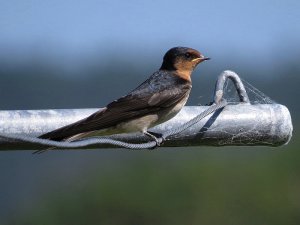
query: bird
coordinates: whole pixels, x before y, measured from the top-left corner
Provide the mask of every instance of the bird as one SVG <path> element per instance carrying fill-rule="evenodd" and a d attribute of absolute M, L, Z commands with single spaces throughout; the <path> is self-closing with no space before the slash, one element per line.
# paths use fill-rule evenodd
<path fill-rule="evenodd" d="M 153 139 L 158 143 L 156 134 L 147 130 L 174 117 L 182 108 L 187 102 L 192 86 L 192 82 L 191 77 L 192 73 L 198 64 L 209 59 L 193 48 L 183 47 L 175 47 L 170 49 L 165 53 L 161 67 L 136 88 L 131 91 L 127 94 L 111 102 L 104 108 L 96 112 L 85 118 L 73 123 L 41 135 L 39 138 L 57 141 L 65 141 L 70 142 L 89 137 L 123 133 L 140 132 Z"/>

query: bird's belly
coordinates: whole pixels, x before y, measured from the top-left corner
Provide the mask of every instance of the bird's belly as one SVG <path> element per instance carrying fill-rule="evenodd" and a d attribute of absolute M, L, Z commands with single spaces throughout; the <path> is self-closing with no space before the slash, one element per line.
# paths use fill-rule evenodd
<path fill-rule="evenodd" d="M 118 125 L 110 127 L 105 129 L 97 130 L 85 133 L 79 138 L 85 137 L 100 136 L 116 134 L 125 133 L 137 132 L 141 132 L 145 131 L 150 127 L 154 126 L 159 118 L 157 114 L 150 114 L 152 115 L 147 115 L 139 118 L 124 122 L 118 124 Z"/>
<path fill-rule="evenodd" d="M 121 123 L 115 127 L 109 129 L 114 129 L 115 132 L 117 130 L 122 131 L 118 133 L 125 133 L 141 131 L 141 132 L 145 131 L 149 128 L 153 127 L 157 125 L 167 121 L 177 115 L 178 113 L 186 103 L 188 99 L 189 95 L 187 94 L 181 101 L 174 106 L 163 110 L 163 111 L 141 117 L 141 118 L 136 119 L 126 122 Z"/>
<path fill-rule="evenodd" d="M 187 96 L 174 106 L 167 109 L 162 113 L 159 114 L 161 114 L 159 118 L 154 126 L 167 121 L 169 120 L 178 114 L 183 107 L 186 103 L 188 99 L 188 94 Z"/>
<path fill-rule="evenodd" d="M 154 125 L 152 124 L 155 124 L 159 118 L 160 117 L 156 114 L 150 114 L 136 119 L 121 123 L 116 126 L 116 130 L 117 129 L 124 132 L 121 133 L 135 132 L 140 131 L 142 132 L 147 130 L 149 126 L 150 127 Z"/>

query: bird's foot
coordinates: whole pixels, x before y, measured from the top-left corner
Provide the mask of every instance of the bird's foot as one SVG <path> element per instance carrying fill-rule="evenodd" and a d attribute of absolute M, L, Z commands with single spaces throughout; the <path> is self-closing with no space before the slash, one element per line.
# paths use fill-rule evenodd
<path fill-rule="evenodd" d="M 145 135 L 151 138 L 156 142 L 156 146 L 155 146 L 152 148 L 150 149 L 153 149 L 159 146 L 161 146 L 161 145 L 164 141 L 164 137 L 163 139 L 162 134 L 148 131 L 143 132 Z"/>

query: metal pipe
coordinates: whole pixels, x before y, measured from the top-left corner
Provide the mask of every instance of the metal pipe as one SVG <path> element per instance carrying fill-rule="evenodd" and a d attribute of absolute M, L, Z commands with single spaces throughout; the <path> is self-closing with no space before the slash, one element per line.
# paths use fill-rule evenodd
<path fill-rule="evenodd" d="M 234 146 L 238 145 L 247 146 L 263 145 L 268 146 L 279 146 L 288 143 L 292 136 L 292 132 L 293 128 L 290 114 L 288 110 L 285 106 L 278 104 L 259 104 L 255 105 L 241 104 L 236 105 L 228 105 L 222 110 L 216 111 L 213 115 L 208 116 L 198 123 L 179 134 L 171 137 L 164 143 L 163 147 L 200 146 Z M 22 110 L 0 111 L 0 133 L 5 134 L 20 134 L 34 136 L 38 136 L 44 133 L 79 120 L 93 113 L 99 109 L 60 109 L 56 110 Z M 168 130 L 181 125 L 206 110 L 208 106 L 185 106 L 176 117 L 152 129 L 153 132 L 162 133 Z M 1 138 L 0 139 L 0 150 L 29 150 L 40 149 L 40 146 L 35 145 L 28 143 L 23 143 Z M 138 143 L 143 142 L 147 142 L 149 139 L 141 134 L 135 133 L 125 134 L 113 135 L 114 139 Z M 107 145 L 99 145 L 92 148 L 101 148 L 108 147 Z"/>

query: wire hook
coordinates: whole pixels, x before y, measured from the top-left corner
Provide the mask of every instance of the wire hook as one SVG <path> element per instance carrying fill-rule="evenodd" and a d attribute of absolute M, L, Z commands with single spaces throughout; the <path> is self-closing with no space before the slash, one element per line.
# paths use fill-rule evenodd
<path fill-rule="evenodd" d="M 239 96 L 241 103 L 250 104 L 250 101 L 248 95 L 244 86 L 240 78 L 235 72 L 229 70 L 225 70 L 227 71 L 224 71 L 218 76 L 215 87 L 214 94 L 214 103 L 217 104 L 222 100 L 224 93 L 224 87 L 225 81 L 229 78 L 234 84 Z"/>

